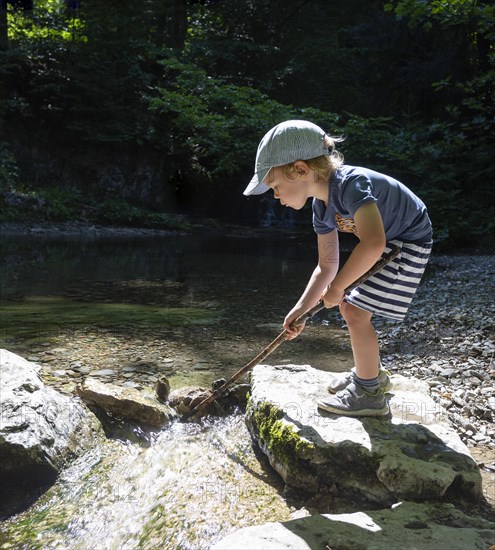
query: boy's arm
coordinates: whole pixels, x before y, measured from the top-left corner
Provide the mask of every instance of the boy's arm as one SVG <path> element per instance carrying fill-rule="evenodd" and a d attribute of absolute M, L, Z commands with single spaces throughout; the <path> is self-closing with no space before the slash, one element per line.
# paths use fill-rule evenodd
<path fill-rule="evenodd" d="M 318 234 L 317 240 L 318 244 L 318 264 L 312 274 L 305 290 L 296 304 L 293 308 L 287 315 L 284 321 L 284 328 L 287 330 L 289 339 L 295 338 L 303 329 L 305 325 L 301 325 L 296 329 L 289 329 L 290 325 L 296 318 L 310 309 L 319 301 L 323 292 L 335 277 L 338 270 L 339 262 L 339 246 L 337 229 L 325 234 Z"/>
<path fill-rule="evenodd" d="M 355 212 L 354 219 L 360 241 L 338 274 L 336 275 L 331 284 L 323 296 L 323 300 L 326 307 L 333 307 L 339 304 L 342 300 L 345 289 L 372 267 L 382 254 L 386 244 L 386 239 L 382 219 L 376 203 L 366 203 Z"/>

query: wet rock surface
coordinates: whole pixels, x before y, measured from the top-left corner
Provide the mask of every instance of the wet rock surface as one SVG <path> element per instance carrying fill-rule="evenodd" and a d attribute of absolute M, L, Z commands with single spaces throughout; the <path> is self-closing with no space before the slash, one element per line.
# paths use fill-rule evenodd
<path fill-rule="evenodd" d="M 90 446 L 98 425 L 93 416 L 76 400 L 60 394 L 52 388 L 46 387 L 41 380 L 34 364 L 13 353 L 2 349 L 0 353 L 1 414 L 0 437 L 2 448 L 2 456 L 1 467 L 3 472 L 15 471 L 18 467 L 44 465 L 58 472 L 70 458 L 78 455 Z"/>
<path fill-rule="evenodd" d="M 459 497 L 474 501 L 482 500 L 482 482 L 479 470 L 468 450 L 447 420 L 445 411 L 431 400 L 427 383 L 397 375 L 392 376 L 393 387 L 389 395 L 391 418 L 353 418 L 327 414 L 317 409 L 316 402 L 325 395 L 330 375 L 307 365 L 290 365 L 280 366 L 258 365 L 253 371 L 251 397 L 246 416 L 246 421 L 251 434 L 274 468 L 289 486 L 311 494 L 330 487 L 366 501 L 388 506 L 401 499 L 424 500 L 453 500 Z"/>
<path fill-rule="evenodd" d="M 52 388 L 48 387 L 41 381 L 35 365 L 15 354 L 3 349 L 0 352 L 0 394 L 1 398 L 0 413 L 0 483 L 2 487 L 2 504 L 0 508 L 0 514 L 10 512 L 18 506 L 22 507 L 23 501 L 35 495 L 39 488 L 54 481 L 59 473 L 72 460 L 94 446 L 95 442 L 102 434 L 98 421 L 80 402 L 73 398 L 62 395 Z M 11 503 L 11 496 L 16 501 Z"/>
<path fill-rule="evenodd" d="M 273 523 L 252 527 L 247 527 L 233 533 L 212 546 L 211 550 L 312 550 L 318 548 L 325 548 L 335 550 L 381 550 L 388 548 L 441 549 L 458 550 L 474 549 L 484 550 L 492 547 L 495 523 L 472 514 L 467 514 L 455 509 L 452 504 L 422 504 L 410 502 L 402 502 L 393 508 L 345 514 L 331 514 L 313 515 L 280 523 Z"/>
<path fill-rule="evenodd" d="M 162 428 L 178 416 L 168 405 L 160 403 L 151 395 L 147 395 L 133 388 L 125 388 L 109 383 L 104 383 L 92 378 L 86 378 L 82 384 L 77 388 L 78 395 L 89 405 L 95 405 L 106 412 L 121 418 L 155 428 Z"/>

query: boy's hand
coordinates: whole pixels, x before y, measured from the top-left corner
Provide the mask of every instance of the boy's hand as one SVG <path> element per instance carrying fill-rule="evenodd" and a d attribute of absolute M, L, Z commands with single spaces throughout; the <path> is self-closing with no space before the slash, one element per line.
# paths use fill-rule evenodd
<path fill-rule="evenodd" d="M 287 333 L 287 340 L 291 340 L 297 337 L 303 330 L 305 326 L 305 323 L 300 324 L 295 327 L 291 328 L 290 326 L 293 321 L 301 314 L 299 313 L 289 313 L 286 317 L 284 321 L 283 327 Z"/>
<path fill-rule="evenodd" d="M 326 308 L 331 308 L 339 305 L 342 301 L 344 297 L 344 291 L 334 287 L 333 285 L 329 285 L 322 295 L 322 299 L 324 304 Z"/>

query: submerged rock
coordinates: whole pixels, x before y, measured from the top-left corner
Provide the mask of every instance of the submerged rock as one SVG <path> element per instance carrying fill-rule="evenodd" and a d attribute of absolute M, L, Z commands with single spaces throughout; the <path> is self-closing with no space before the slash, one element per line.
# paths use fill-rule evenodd
<path fill-rule="evenodd" d="M 252 436 L 287 485 L 311 493 L 316 493 L 321 487 L 328 487 L 380 505 L 390 505 L 400 499 L 419 500 L 453 499 L 458 496 L 475 501 L 482 499 L 481 475 L 468 450 L 448 423 L 445 411 L 431 399 L 427 383 L 396 375 L 391 378 L 394 386 L 389 396 L 392 418 L 351 418 L 320 412 L 315 403 L 325 394 L 330 374 L 305 365 L 289 365 L 275 366 L 261 365 L 253 369 L 251 398 L 246 415 L 246 421 Z"/>
<path fill-rule="evenodd" d="M 194 415 L 195 418 L 208 415 L 220 415 L 230 412 L 237 407 L 245 407 L 247 403 L 247 396 L 251 385 L 242 383 L 240 384 L 234 384 L 228 388 L 213 401 L 202 407 Z M 200 387 L 186 387 L 175 390 L 170 393 L 169 398 L 170 405 L 176 409 L 179 414 L 187 416 L 192 410 L 215 391 L 222 387 L 226 379 L 220 379 L 213 382 L 211 390 Z"/>
<path fill-rule="evenodd" d="M 34 496 L 38 488 L 54 481 L 61 470 L 69 461 L 95 445 L 95 441 L 102 433 L 98 421 L 78 400 L 62 395 L 55 390 L 44 385 L 38 374 L 36 365 L 5 349 L 0 349 L 0 485 L 3 491 L 2 500 L 6 493 L 18 492 L 19 501 L 29 500 L 29 495 Z M 9 512 L 2 508 L 4 514 Z"/>
<path fill-rule="evenodd" d="M 334 550 L 381 550 L 385 548 L 411 548 L 434 549 L 446 548 L 450 550 L 481 549 L 489 548 L 492 542 L 495 523 L 474 515 L 467 515 L 448 503 L 426 504 L 404 502 L 390 509 L 342 514 L 330 514 L 314 515 L 285 522 L 243 528 L 229 535 L 211 547 L 211 550 L 310 550 L 318 548 L 328 548 Z"/>
<path fill-rule="evenodd" d="M 205 399 L 210 396 L 212 392 L 206 388 L 198 387 L 185 387 L 171 391 L 169 398 L 169 404 L 181 415 L 187 415 L 198 405 Z M 198 412 L 202 415 L 213 414 L 219 411 L 214 402 L 212 402 Z"/>
<path fill-rule="evenodd" d="M 160 428 L 171 422 L 176 416 L 175 412 L 167 405 L 160 403 L 152 397 L 146 395 L 135 388 L 127 387 L 126 388 L 112 384 L 104 383 L 91 378 L 86 378 L 84 382 L 77 388 L 77 392 L 84 401 L 89 404 L 98 406 L 106 412 L 126 420 L 129 420 L 156 428 Z"/>

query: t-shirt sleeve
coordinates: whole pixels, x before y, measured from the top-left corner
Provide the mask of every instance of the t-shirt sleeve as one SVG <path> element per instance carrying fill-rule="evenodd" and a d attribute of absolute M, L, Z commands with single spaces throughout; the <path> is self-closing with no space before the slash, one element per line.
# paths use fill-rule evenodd
<path fill-rule="evenodd" d="M 331 220 L 325 218 L 329 218 L 327 214 L 325 204 L 320 200 L 314 198 L 312 206 L 313 217 L 312 218 L 314 231 L 318 234 L 325 234 L 331 232 L 336 228 L 335 223 Z"/>
<path fill-rule="evenodd" d="M 354 216 L 356 211 L 363 205 L 370 202 L 377 202 L 372 182 L 365 175 L 359 174 L 350 177 L 343 186 L 342 191 L 342 203 L 348 211 L 352 218 Z"/>

